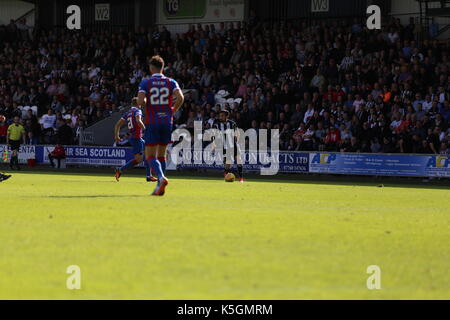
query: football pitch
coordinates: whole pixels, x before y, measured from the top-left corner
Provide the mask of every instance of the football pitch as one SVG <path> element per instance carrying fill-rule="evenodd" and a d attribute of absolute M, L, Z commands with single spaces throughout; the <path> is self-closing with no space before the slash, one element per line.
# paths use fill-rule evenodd
<path fill-rule="evenodd" d="M 378 187 L 376 182 L 357 183 L 321 182 L 283 180 L 257 180 L 244 183 L 225 183 L 221 178 L 184 177 L 172 178 L 164 197 L 149 197 L 154 186 L 141 177 L 124 175 L 118 184 L 112 174 L 28 173 L 15 173 L 13 178 L 0 184 L 0 299 L 450 299 L 450 193 L 448 187 L 389 185 Z M 80 290 L 69 290 L 66 285 L 68 277 L 67 268 L 74 265 L 80 268 Z M 381 290 L 369 290 L 366 283 L 371 274 L 366 271 L 371 264 L 379 267 Z"/>

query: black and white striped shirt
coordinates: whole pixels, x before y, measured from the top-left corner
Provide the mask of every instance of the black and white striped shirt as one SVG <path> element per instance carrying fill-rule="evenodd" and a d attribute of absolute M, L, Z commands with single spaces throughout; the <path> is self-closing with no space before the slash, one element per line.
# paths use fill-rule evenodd
<path fill-rule="evenodd" d="M 227 130 L 231 130 L 232 131 L 236 134 L 236 130 L 238 129 L 236 122 L 229 120 L 222 122 L 218 120 L 216 120 L 213 125 L 212 128 L 217 129 L 221 131 L 223 139 L 224 147 L 225 149 L 229 148 L 233 148 L 237 140 L 236 135 L 235 138 L 230 141 L 229 136 L 230 135 L 226 134 Z"/>

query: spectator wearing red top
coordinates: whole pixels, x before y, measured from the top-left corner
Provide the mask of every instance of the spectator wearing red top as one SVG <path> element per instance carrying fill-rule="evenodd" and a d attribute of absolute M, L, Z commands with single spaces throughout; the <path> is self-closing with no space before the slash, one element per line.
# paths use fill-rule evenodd
<path fill-rule="evenodd" d="M 57 144 L 55 148 L 48 156 L 50 162 L 53 168 L 55 168 L 55 165 L 54 160 L 55 158 L 58 162 L 58 166 L 57 168 L 59 169 L 61 164 L 61 160 L 66 158 L 66 155 L 64 147 L 60 144 Z"/>
<path fill-rule="evenodd" d="M 8 126 L 6 123 L 6 118 L 2 116 L 0 116 L 0 143 L 4 144 L 5 142 L 6 144 L 6 139 Z"/>
<path fill-rule="evenodd" d="M 334 127 L 330 127 L 330 128 L 326 137 L 325 136 L 325 141 L 327 150 L 334 151 L 338 148 L 337 147 L 341 140 L 340 135 L 340 131 Z"/>

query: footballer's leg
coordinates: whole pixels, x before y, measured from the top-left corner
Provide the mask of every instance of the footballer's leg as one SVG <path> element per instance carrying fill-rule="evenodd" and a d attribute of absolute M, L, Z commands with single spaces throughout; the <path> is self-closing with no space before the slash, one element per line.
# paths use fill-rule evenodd
<path fill-rule="evenodd" d="M 156 155 L 156 162 L 159 163 L 161 169 L 162 177 L 158 176 L 158 183 L 152 195 L 156 195 L 160 196 L 164 195 L 165 191 L 165 189 L 167 186 L 169 182 L 167 178 L 165 176 L 165 157 L 167 150 L 167 144 L 163 143 L 160 143 L 157 148 Z M 160 161 L 163 160 L 162 162 Z M 163 169 L 164 166 L 164 171 Z"/>
<path fill-rule="evenodd" d="M 156 157 L 153 161 L 155 168 L 153 169 L 157 172 L 158 176 L 158 183 L 152 195 L 156 195 L 160 196 L 164 195 L 166 188 L 169 182 L 165 175 L 165 170 L 167 147 L 171 140 L 172 127 L 171 124 L 160 124 L 158 130 L 159 140 L 156 151 Z"/>
<path fill-rule="evenodd" d="M 148 126 L 145 132 L 145 158 L 151 171 L 152 171 L 157 175 L 158 179 L 158 184 L 155 189 L 152 195 L 159 195 L 157 191 L 159 187 L 161 179 L 164 177 L 161 166 L 161 163 L 157 160 L 158 148 L 161 139 L 160 128 L 160 124 L 153 124 Z"/>
<path fill-rule="evenodd" d="M 123 172 L 137 165 L 138 163 L 142 162 L 142 155 L 140 154 L 136 154 L 134 159 L 133 159 L 129 161 L 123 166 L 119 168 L 116 169 L 115 176 L 115 177 L 118 182 Z"/>
<path fill-rule="evenodd" d="M 158 171 L 157 164 L 155 164 L 157 152 L 157 145 L 151 145 L 147 144 L 145 150 L 145 156 L 150 168 L 158 175 L 158 179 L 161 175 L 162 177 L 161 167 L 159 163 L 159 169 Z"/>
<path fill-rule="evenodd" d="M 158 159 L 161 164 L 162 169 L 164 176 L 166 173 L 166 152 L 168 151 L 164 151 L 164 153 L 159 153 L 158 151 Z M 165 150 L 167 150 L 167 146 L 165 146 Z M 162 150 L 161 152 L 163 152 Z"/>
<path fill-rule="evenodd" d="M 161 195 L 160 186 L 161 186 L 161 182 L 165 182 L 162 188 L 164 192 L 165 187 L 168 183 L 162 171 L 161 164 L 157 159 L 157 155 L 158 145 L 147 145 L 146 148 L 146 160 L 148 163 L 150 167 L 156 174 L 158 178 L 158 183 L 152 195 Z"/>
<path fill-rule="evenodd" d="M 125 165 L 121 167 L 116 169 L 115 173 L 115 177 L 118 182 L 123 172 L 135 166 L 141 162 L 142 160 L 142 145 L 141 145 L 139 140 L 137 139 L 130 139 L 129 141 L 131 145 L 133 150 L 134 158 L 126 163 Z"/>
<path fill-rule="evenodd" d="M 243 171 L 243 166 L 242 155 L 239 146 L 237 145 L 235 149 L 236 151 L 235 158 L 237 165 L 239 180 L 242 184 L 244 182 Z"/>
<path fill-rule="evenodd" d="M 230 164 L 226 164 L 225 162 L 224 167 L 224 176 L 228 175 L 227 174 L 232 172 L 232 166 Z"/>
<path fill-rule="evenodd" d="M 147 162 L 150 169 L 154 172 L 155 172 L 158 178 L 158 184 L 153 194 L 155 194 L 155 192 L 158 188 L 161 180 L 164 176 L 162 172 L 161 165 L 157 159 L 157 150 L 158 146 L 156 145 L 147 145 L 145 149 L 146 161 Z"/>
<path fill-rule="evenodd" d="M 146 161 L 144 161 L 146 172 L 146 181 L 149 182 L 155 182 L 159 180 L 157 178 L 153 176 L 153 172 L 148 162 Z"/>
<path fill-rule="evenodd" d="M 153 182 L 157 181 L 157 177 L 156 179 L 152 174 L 152 171 L 150 166 L 148 162 L 146 161 L 146 157 L 144 156 L 145 150 L 145 143 L 144 139 L 139 139 L 139 147 L 140 153 L 139 151 L 140 158 L 135 160 L 139 161 L 138 163 L 144 162 L 145 167 L 146 171 L 146 181 L 149 182 Z"/>
<path fill-rule="evenodd" d="M 228 173 L 232 173 L 233 160 L 229 149 L 225 149 L 224 152 L 223 158 L 224 166 L 224 178 Z"/>

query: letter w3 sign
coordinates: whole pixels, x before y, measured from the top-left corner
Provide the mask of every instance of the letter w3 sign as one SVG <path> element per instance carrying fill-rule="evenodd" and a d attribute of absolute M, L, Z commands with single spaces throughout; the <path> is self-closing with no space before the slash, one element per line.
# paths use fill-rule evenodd
<path fill-rule="evenodd" d="M 109 21 L 110 19 L 110 4 L 108 3 L 103 4 L 97 3 L 99 4 L 95 4 L 95 21 Z"/>
<path fill-rule="evenodd" d="M 329 0 L 311 0 L 311 11 L 312 13 L 319 12 L 329 12 Z"/>

